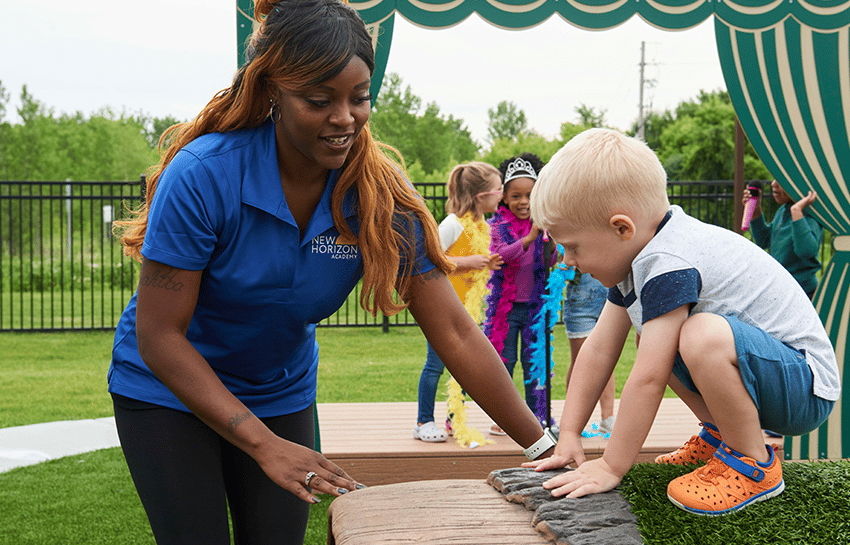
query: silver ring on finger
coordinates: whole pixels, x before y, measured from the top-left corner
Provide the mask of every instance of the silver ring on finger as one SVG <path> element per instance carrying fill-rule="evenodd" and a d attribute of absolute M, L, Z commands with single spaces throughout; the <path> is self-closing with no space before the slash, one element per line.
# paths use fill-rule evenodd
<path fill-rule="evenodd" d="M 311 471 L 307 473 L 305 480 L 305 484 L 308 488 L 310 485 L 310 483 L 313 478 L 317 476 L 317 473 Z"/>

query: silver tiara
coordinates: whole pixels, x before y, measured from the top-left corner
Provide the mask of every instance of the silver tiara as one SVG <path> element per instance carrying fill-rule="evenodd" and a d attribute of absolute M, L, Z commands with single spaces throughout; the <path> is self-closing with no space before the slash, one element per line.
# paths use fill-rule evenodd
<path fill-rule="evenodd" d="M 515 160 L 508 164 L 505 175 L 504 184 L 514 179 L 522 177 L 528 177 L 535 181 L 537 180 L 538 176 L 532 164 L 527 160 L 520 158 L 516 158 Z"/>

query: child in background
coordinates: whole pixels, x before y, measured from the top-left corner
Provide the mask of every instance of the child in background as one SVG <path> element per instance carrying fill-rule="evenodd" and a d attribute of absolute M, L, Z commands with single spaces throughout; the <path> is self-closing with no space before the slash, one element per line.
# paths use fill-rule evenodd
<path fill-rule="evenodd" d="M 667 496 L 679 508 L 698 515 L 722 515 L 775 496 L 784 490 L 782 467 L 773 450 L 764 444 L 763 427 L 789 436 L 813 431 L 826 420 L 840 394 L 840 379 L 835 353 L 818 315 L 803 289 L 778 262 L 739 234 L 695 220 L 668 202 L 665 171 L 653 152 L 642 142 L 612 130 L 590 129 L 573 138 L 547 165 L 532 194 L 533 219 L 566 249 L 565 263 L 593 275 L 611 290 L 599 320 L 579 353 L 566 399 L 555 454 L 547 459 L 522 465 L 540 470 L 560 468 L 575 461 L 578 467 L 542 483 L 555 496 L 577 497 L 614 489 L 635 460 L 650 429 L 668 383 L 704 425 L 702 432 L 674 453 L 661 456 L 659 462 L 679 464 L 705 461 L 705 465 L 668 483 Z M 640 336 L 635 363 L 621 395 L 620 411 L 603 457 L 586 462 L 579 436 L 614 368 L 632 324 Z"/>
<path fill-rule="evenodd" d="M 762 213 L 761 198 L 757 199 L 750 226 L 754 242 L 760 247 L 769 249 L 771 256 L 782 264 L 794 277 L 812 300 L 818 284 L 816 273 L 822 268 L 818 256 L 823 239 L 824 229 L 814 218 L 806 214 L 807 209 L 815 200 L 816 194 L 810 191 L 807 195 L 795 203 L 776 180 L 772 180 L 771 187 L 774 199 L 780 206 L 775 214 L 771 223 L 767 224 Z M 750 191 L 744 189 L 744 203 L 750 198 Z"/>
<path fill-rule="evenodd" d="M 576 361 L 580 348 L 595 326 L 607 298 L 608 290 L 597 280 L 590 275 L 576 269 L 574 278 L 567 283 L 566 294 L 563 304 L 563 319 L 571 353 L 571 365 L 566 378 L 566 386 L 569 390 L 573 367 Z M 614 413 L 615 381 L 613 372 L 599 399 L 601 420 L 592 424 L 588 430 L 582 432 L 583 437 L 592 437 L 601 436 L 608 439 L 613 428 L 615 418 Z"/>
<path fill-rule="evenodd" d="M 442 246 L 448 257 L 456 266 L 456 270 L 447 276 L 464 306 L 477 323 L 481 323 L 481 309 L 491 269 L 498 270 L 502 262 L 498 254 L 490 252 L 490 228 L 484 218 L 484 214 L 495 212 L 502 196 L 501 177 L 498 170 L 490 164 L 479 162 L 471 162 L 465 165 L 458 165 L 451 171 L 447 185 L 446 211 L 450 214 L 440 223 L 439 232 Z M 428 342 L 426 360 L 419 382 L 417 424 L 413 431 L 414 438 L 427 442 L 446 442 L 448 430 L 439 428 L 434 424 L 434 404 L 439 381 L 444 369 L 443 363 Z"/>
<path fill-rule="evenodd" d="M 489 221 L 491 229 L 491 251 L 500 255 L 504 262 L 501 269 L 493 273 L 490 284 L 492 292 L 488 295 L 484 331 L 501 357 L 512 377 L 518 357 L 518 341 L 521 337 L 522 350 L 520 356 L 524 375 L 526 403 L 545 427 L 547 414 L 545 390 L 530 377 L 531 361 L 531 347 L 537 337 L 531 322 L 542 307 L 542 297 L 545 287 L 543 231 L 531 222 L 530 203 L 531 191 L 544 162 L 534 153 L 524 153 L 501 162 L 499 169 L 503 179 L 503 196 L 497 212 Z M 492 435 L 506 435 L 494 422 L 489 430 Z M 550 258 L 549 265 L 556 262 Z"/>

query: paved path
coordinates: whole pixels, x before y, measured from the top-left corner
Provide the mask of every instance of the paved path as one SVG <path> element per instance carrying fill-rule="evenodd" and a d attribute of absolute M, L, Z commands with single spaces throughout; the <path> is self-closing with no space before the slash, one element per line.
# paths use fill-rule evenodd
<path fill-rule="evenodd" d="M 0 473 L 19 467 L 36 464 L 44 461 L 101 449 L 120 446 L 113 417 L 94 419 L 52 422 L 0 429 Z"/>

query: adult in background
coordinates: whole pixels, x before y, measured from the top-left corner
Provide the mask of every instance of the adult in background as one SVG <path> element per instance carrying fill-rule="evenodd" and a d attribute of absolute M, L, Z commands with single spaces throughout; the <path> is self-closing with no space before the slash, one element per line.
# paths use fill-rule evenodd
<path fill-rule="evenodd" d="M 441 248 L 435 221 L 397 165 L 369 133 L 370 82 L 374 67 L 371 39 L 355 10 L 335 0 L 256 1 L 255 17 L 260 24 L 252 38 L 245 65 L 236 73 L 232 86 L 219 92 L 193 121 L 173 127 L 165 136 L 162 159 L 149 178 L 146 201 L 131 220 L 119 223 L 126 252 L 142 261 L 139 286 L 118 324 L 108 380 L 124 455 L 158 543 L 228 544 L 228 508 L 237 544 L 302 543 L 310 504 L 318 502 L 317 492 L 338 496 L 361 485 L 313 449 L 318 348 L 314 325 L 337 310 L 362 278 L 361 304 L 370 311 L 393 314 L 406 306 L 448 369 L 464 388 L 520 444 L 537 454 L 550 446 L 537 420 L 516 391 L 497 353 L 461 304 L 444 273 L 452 269 Z M 396 288 L 403 303 L 393 301 Z"/>
<path fill-rule="evenodd" d="M 762 212 L 761 199 L 756 199 L 752 219 L 750 225 L 754 242 L 763 248 L 769 249 L 770 254 L 786 268 L 802 287 L 811 300 L 819 284 L 816 275 L 821 268 L 819 253 L 824 233 L 823 227 L 807 213 L 809 206 L 816 200 L 816 194 L 812 191 L 795 203 L 776 180 L 772 180 L 771 187 L 774 199 L 780 205 L 770 224 L 766 223 Z M 752 196 L 746 188 L 743 195 L 744 203 Z"/>

